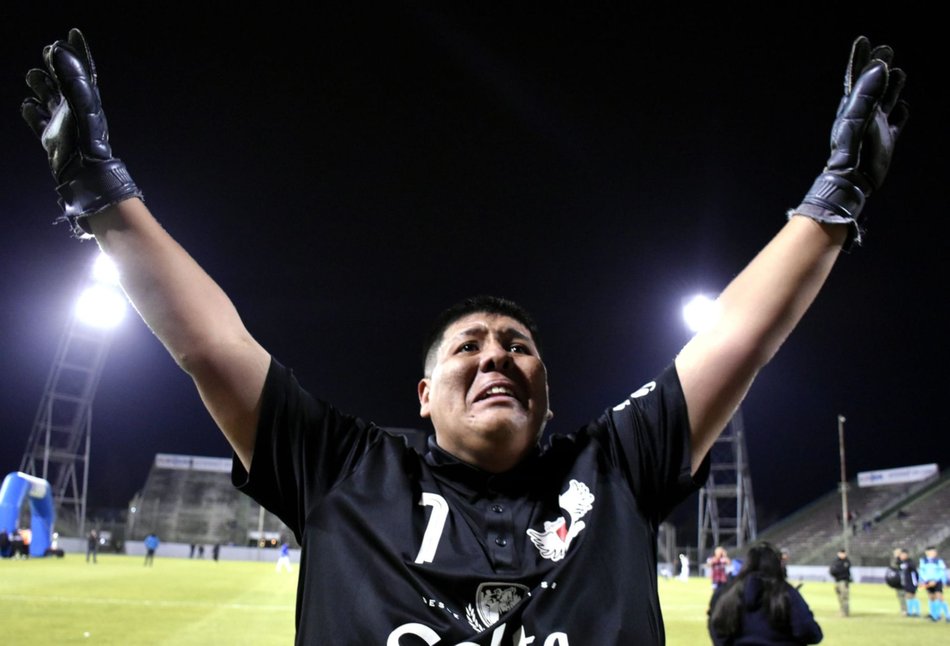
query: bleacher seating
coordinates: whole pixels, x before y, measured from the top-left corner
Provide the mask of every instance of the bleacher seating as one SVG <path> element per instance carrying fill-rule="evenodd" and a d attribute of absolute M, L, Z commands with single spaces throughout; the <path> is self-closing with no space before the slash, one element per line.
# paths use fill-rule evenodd
<path fill-rule="evenodd" d="M 224 544 L 247 545 L 250 532 L 257 532 L 262 523 L 263 532 L 276 532 L 293 545 L 294 540 L 290 532 L 278 518 L 266 511 L 262 513 L 260 506 L 232 486 L 228 466 L 231 461 L 212 458 L 197 458 L 186 456 L 164 456 L 175 460 L 161 459 L 159 455 L 151 468 L 144 486 L 136 501 L 134 519 L 130 518 L 128 539 L 141 540 L 147 533 L 154 532 L 164 541 L 191 544 Z"/>
<path fill-rule="evenodd" d="M 950 472 L 924 481 L 907 484 L 858 488 L 854 482 L 850 483 L 847 494 L 849 514 L 854 513 L 849 529 L 848 540 L 851 560 L 856 565 L 878 566 L 887 564 L 895 547 L 903 547 L 913 554 L 920 554 L 926 545 L 936 545 L 942 552 L 950 541 Z M 844 529 L 841 524 L 842 500 L 840 491 L 833 491 L 760 533 L 758 537 L 787 549 L 794 563 L 802 565 L 821 565 L 831 562 L 844 541 Z"/>

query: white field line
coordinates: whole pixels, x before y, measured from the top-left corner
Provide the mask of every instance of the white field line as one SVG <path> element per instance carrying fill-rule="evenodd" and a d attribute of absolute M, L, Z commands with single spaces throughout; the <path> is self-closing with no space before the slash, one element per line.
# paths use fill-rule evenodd
<path fill-rule="evenodd" d="M 143 600 L 99 597 L 101 598 L 61 596 L 54 595 L 0 594 L 0 602 L 21 602 L 28 601 L 34 603 L 58 603 L 100 605 L 113 605 L 159 607 L 202 607 L 212 609 L 258 610 L 279 611 L 293 610 L 293 605 L 229 603 L 221 603 L 202 601 L 177 600 L 173 601 L 157 600 Z"/>

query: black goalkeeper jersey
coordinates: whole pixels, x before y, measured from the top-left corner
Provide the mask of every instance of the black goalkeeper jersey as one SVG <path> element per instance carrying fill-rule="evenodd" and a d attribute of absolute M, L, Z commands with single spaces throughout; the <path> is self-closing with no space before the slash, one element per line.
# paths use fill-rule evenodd
<path fill-rule="evenodd" d="M 250 474 L 234 459 L 233 483 L 285 522 L 302 547 L 296 611 L 297 645 L 411 646 L 432 645 L 537 646 L 663 644 L 664 632 L 657 591 L 655 530 L 676 504 L 701 485 L 708 470 L 708 459 L 696 477 L 691 477 L 687 412 L 674 366 L 590 424 L 570 435 L 555 435 L 510 472 L 493 475 L 458 461 L 437 447 L 431 436 L 392 432 L 340 411 L 303 390 L 289 369 L 273 359 L 264 390 L 260 422 Z"/>

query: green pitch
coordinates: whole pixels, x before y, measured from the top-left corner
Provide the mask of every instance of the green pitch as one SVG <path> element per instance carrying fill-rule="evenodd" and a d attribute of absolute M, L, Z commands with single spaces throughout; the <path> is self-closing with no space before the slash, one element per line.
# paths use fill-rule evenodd
<path fill-rule="evenodd" d="M 220 645 L 288 646 L 293 643 L 293 631 L 296 573 L 275 572 L 275 554 L 265 562 L 241 562 L 161 558 L 160 549 L 153 568 L 144 567 L 140 557 L 100 555 L 98 565 L 86 564 L 83 555 L 71 554 L 62 559 L 0 560 L 0 643 L 20 645 L 64 644 L 201 646 Z M 801 590 L 823 629 L 828 646 L 866 646 L 914 643 L 929 644 L 950 643 L 950 624 L 901 617 L 894 591 L 882 585 L 865 584 L 852 586 L 852 617 L 841 619 L 831 583 L 806 582 Z M 692 646 L 709 644 L 705 623 L 707 603 L 711 592 L 707 580 L 694 578 L 686 582 L 660 579 L 659 586 L 669 646 Z M 924 613 L 928 606 L 924 595 L 920 594 Z"/>
<path fill-rule="evenodd" d="M 296 573 L 275 572 L 276 550 L 268 562 L 242 562 L 162 558 L 160 547 L 152 567 L 144 567 L 144 557 L 99 554 L 97 565 L 87 564 L 82 554 L 69 554 L 63 559 L 0 560 L 0 642 L 25 646 L 70 644 L 138 646 L 153 645 L 239 645 L 243 644 L 288 646 L 293 643 Z"/>

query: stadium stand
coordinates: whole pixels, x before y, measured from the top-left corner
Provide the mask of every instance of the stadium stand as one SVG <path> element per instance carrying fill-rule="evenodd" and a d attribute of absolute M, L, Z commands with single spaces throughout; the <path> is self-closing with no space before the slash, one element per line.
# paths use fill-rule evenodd
<path fill-rule="evenodd" d="M 168 454 L 157 454 L 141 492 L 131 507 L 135 508 L 128 521 L 127 539 L 140 540 L 150 532 L 157 533 L 163 541 L 190 544 L 203 544 L 248 545 L 262 528 L 265 534 L 279 534 L 294 546 L 295 542 L 289 529 L 274 515 L 262 510 L 253 500 L 237 491 L 230 482 L 230 459 Z"/>
<path fill-rule="evenodd" d="M 848 495 L 849 512 L 855 512 L 850 524 L 849 544 L 852 563 L 865 566 L 882 566 L 887 564 L 895 547 L 903 547 L 913 554 L 920 554 L 926 545 L 937 545 L 943 552 L 950 549 L 950 472 L 920 482 L 872 487 L 857 487 L 855 481 L 849 482 Z M 841 494 L 836 489 L 761 532 L 759 537 L 789 550 L 795 563 L 803 565 L 823 565 L 831 562 L 843 541 L 843 529 L 841 523 Z"/>

